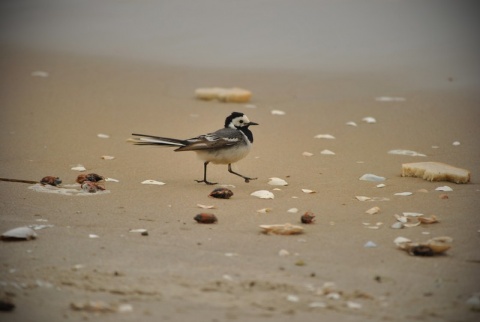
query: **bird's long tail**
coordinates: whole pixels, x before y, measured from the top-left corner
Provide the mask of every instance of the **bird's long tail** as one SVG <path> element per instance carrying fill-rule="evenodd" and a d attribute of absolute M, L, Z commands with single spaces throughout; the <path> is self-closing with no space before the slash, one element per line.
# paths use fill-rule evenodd
<path fill-rule="evenodd" d="M 139 134 L 132 133 L 132 135 L 137 136 L 140 138 L 136 138 L 130 139 L 130 141 L 137 145 L 152 145 L 163 146 L 178 147 L 182 147 L 186 145 L 186 141 L 172 138 L 161 137 L 149 135 Z"/>

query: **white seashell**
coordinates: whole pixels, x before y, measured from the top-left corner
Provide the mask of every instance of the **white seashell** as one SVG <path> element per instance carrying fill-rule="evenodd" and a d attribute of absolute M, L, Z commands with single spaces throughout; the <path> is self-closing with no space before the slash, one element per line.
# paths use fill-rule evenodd
<path fill-rule="evenodd" d="M 89 234 L 89 238 L 99 238 L 99 236 L 94 234 Z"/>
<path fill-rule="evenodd" d="M 403 215 L 409 217 L 409 216 L 411 217 L 415 217 L 424 216 L 424 214 L 415 212 L 403 212 Z"/>
<path fill-rule="evenodd" d="M 359 180 L 366 181 L 371 181 L 375 182 L 384 181 L 387 179 L 384 177 L 379 176 L 372 174 L 363 174 L 359 179 Z"/>
<path fill-rule="evenodd" d="M 286 113 L 286 112 L 279 110 L 272 110 L 271 113 L 273 115 L 285 115 Z"/>
<path fill-rule="evenodd" d="M 327 298 L 331 300 L 337 300 L 341 299 L 341 297 L 340 293 L 336 292 L 331 292 L 326 295 Z"/>
<path fill-rule="evenodd" d="M 345 124 L 347 125 L 356 127 L 357 125 L 357 123 L 352 121 L 348 122 Z"/>
<path fill-rule="evenodd" d="M 123 303 L 118 305 L 117 310 L 120 313 L 128 313 L 133 312 L 133 307 L 132 305 L 127 303 Z"/>
<path fill-rule="evenodd" d="M 385 184 L 379 184 L 375 186 L 378 188 L 382 188 L 386 186 Z"/>
<path fill-rule="evenodd" d="M 49 77 L 49 73 L 44 71 L 42 71 L 38 70 L 40 71 L 35 71 L 31 73 L 31 76 L 36 77 L 41 77 L 45 78 Z"/>
<path fill-rule="evenodd" d="M 323 150 L 320 152 L 322 155 L 334 155 L 336 154 L 332 151 L 327 149 Z"/>
<path fill-rule="evenodd" d="M 278 186 L 285 186 L 289 184 L 284 180 L 280 178 L 274 177 L 270 178 L 269 177 L 270 181 L 268 183 L 268 184 Z"/>
<path fill-rule="evenodd" d="M 377 244 L 372 241 L 369 241 L 365 243 L 364 246 L 366 248 L 372 248 L 377 247 Z"/>
<path fill-rule="evenodd" d="M 297 295 L 288 295 L 287 297 L 287 301 L 292 302 L 299 302 L 300 299 L 299 298 Z"/>
<path fill-rule="evenodd" d="M 204 209 L 213 209 L 216 207 L 213 205 L 209 205 L 197 204 L 197 207 Z"/>
<path fill-rule="evenodd" d="M 118 179 L 110 178 L 106 178 L 103 180 L 110 182 L 119 182 L 119 180 Z"/>
<path fill-rule="evenodd" d="M 34 225 L 29 225 L 28 228 L 30 228 L 34 230 L 40 230 L 42 229 L 54 227 L 54 225 L 48 224 L 44 224 L 38 225 L 40 224 L 36 224 Z"/>
<path fill-rule="evenodd" d="M 308 189 L 301 189 L 302 191 L 303 192 L 307 194 L 311 194 L 316 193 L 316 191 Z"/>
<path fill-rule="evenodd" d="M 398 192 L 400 193 L 396 193 L 393 195 L 402 196 L 409 196 L 413 194 L 412 192 Z"/>
<path fill-rule="evenodd" d="M 410 239 L 403 237 L 400 236 L 400 237 L 395 238 L 394 241 L 395 244 L 400 247 L 402 245 L 407 244 L 405 243 L 410 243 L 411 241 Z"/>
<path fill-rule="evenodd" d="M 415 152 L 417 151 L 399 149 L 396 149 L 388 151 L 388 154 L 399 155 L 404 155 L 416 157 L 417 156 L 422 157 L 426 157 L 427 155 L 421 153 Z"/>
<path fill-rule="evenodd" d="M 267 190 L 259 190 L 252 193 L 251 192 L 251 196 L 257 197 L 263 199 L 274 199 L 274 194 L 271 192 Z"/>
<path fill-rule="evenodd" d="M 259 213 L 267 213 L 272 211 L 272 208 L 263 208 L 256 211 Z"/>
<path fill-rule="evenodd" d="M 356 302 L 348 301 L 347 300 L 347 304 L 346 302 L 348 308 L 353 309 L 360 309 L 362 308 L 362 304 Z"/>
<path fill-rule="evenodd" d="M 247 108 L 252 109 L 257 108 L 257 106 L 253 104 L 245 104 L 244 107 Z"/>
<path fill-rule="evenodd" d="M 96 137 L 106 139 L 110 138 L 110 136 L 108 134 L 100 133 L 96 135 L 98 136 Z"/>
<path fill-rule="evenodd" d="M 19 227 L 7 231 L 5 232 L 1 235 L 1 239 L 6 240 L 26 240 L 35 239 L 37 236 L 36 232 L 32 229 L 28 227 Z"/>
<path fill-rule="evenodd" d="M 405 98 L 401 97 L 394 97 L 382 96 L 380 97 L 376 97 L 375 100 L 381 102 L 401 102 L 406 100 Z"/>
<path fill-rule="evenodd" d="M 392 229 L 400 229 L 404 228 L 404 226 L 402 222 L 398 221 L 393 224 L 391 226 Z"/>
<path fill-rule="evenodd" d="M 307 152 L 303 152 L 302 155 L 308 157 L 310 157 L 314 155 L 313 153 Z"/>
<path fill-rule="evenodd" d="M 355 198 L 360 201 L 364 201 L 371 200 L 371 199 L 370 197 L 362 196 L 356 196 Z"/>
<path fill-rule="evenodd" d="M 129 232 L 134 233 L 140 233 L 147 232 L 147 229 L 132 229 L 130 230 L 129 231 Z"/>
<path fill-rule="evenodd" d="M 370 124 L 376 123 L 376 119 L 372 117 L 366 117 L 361 120 L 363 121 Z"/>
<path fill-rule="evenodd" d="M 286 211 L 289 213 L 297 213 L 299 211 L 298 208 L 290 208 L 290 209 Z"/>
<path fill-rule="evenodd" d="M 377 214 L 380 210 L 380 208 L 376 206 L 374 207 L 373 207 L 369 209 L 366 211 L 365 212 L 365 213 L 373 215 L 373 214 Z"/>
<path fill-rule="evenodd" d="M 71 168 L 71 170 L 82 172 L 87 170 L 86 169 L 82 164 L 81 166 L 80 164 L 76 166 Z"/>
<path fill-rule="evenodd" d="M 336 138 L 332 135 L 328 134 L 319 134 L 315 136 L 314 137 L 314 138 L 323 139 L 334 139 Z"/>
<path fill-rule="evenodd" d="M 105 156 L 100 157 L 104 160 L 112 160 L 116 158 L 113 156 L 103 155 Z"/>
<path fill-rule="evenodd" d="M 394 216 L 397 220 L 398 221 L 402 223 L 407 223 L 408 221 L 408 220 L 407 216 L 397 215 L 399 214 L 394 214 Z"/>
<path fill-rule="evenodd" d="M 141 184 L 145 184 L 158 185 L 165 185 L 165 183 L 163 182 L 158 181 L 154 180 L 152 180 L 148 179 L 150 180 L 146 180 L 142 182 L 141 183 Z"/>
<path fill-rule="evenodd" d="M 438 191 L 442 191 L 449 192 L 454 190 L 451 187 L 447 186 L 440 186 L 442 187 L 438 187 L 434 190 Z"/>
<path fill-rule="evenodd" d="M 419 221 L 418 221 L 414 223 L 406 223 L 402 224 L 405 225 L 403 226 L 409 228 L 418 226 L 422 223 Z"/>
<path fill-rule="evenodd" d="M 466 304 L 470 310 L 477 312 L 479 312 L 480 310 L 480 294 L 477 293 L 477 294 L 472 295 L 471 297 L 467 299 Z"/>
<path fill-rule="evenodd" d="M 461 145 L 462 144 L 458 141 L 456 141 L 452 143 L 452 145 L 457 146 Z"/>
<path fill-rule="evenodd" d="M 290 254 L 287 250 L 283 249 L 281 249 L 278 254 L 278 255 L 283 257 L 286 256 L 290 255 Z"/>

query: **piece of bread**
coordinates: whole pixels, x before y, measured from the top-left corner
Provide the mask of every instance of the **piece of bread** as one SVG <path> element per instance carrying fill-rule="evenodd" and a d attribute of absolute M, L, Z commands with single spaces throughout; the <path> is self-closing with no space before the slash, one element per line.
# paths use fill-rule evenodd
<path fill-rule="evenodd" d="M 419 162 L 417 163 L 408 163 L 402 164 L 402 177 L 419 177 L 429 181 L 448 181 L 456 183 L 468 183 L 470 180 L 470 173 L 468 170 L 455 167 L 444 163 L 436 162 Z"/>
<path fill-rule="evenodd" d="M 210 100 L 217 99 L 223 102 L 231 102 L 242 103 L 250 101 L 252 94 L 250 91 L 244 89 L 238 88 L 226 88 L 214 87 L 212 88 L 199 88 L 195 90 L 195 96 L 200 99 L 206 100 Z"/>

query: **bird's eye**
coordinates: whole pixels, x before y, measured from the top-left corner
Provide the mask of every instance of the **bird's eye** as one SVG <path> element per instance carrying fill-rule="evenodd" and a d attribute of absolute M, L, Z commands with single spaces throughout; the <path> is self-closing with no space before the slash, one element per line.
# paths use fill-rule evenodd
<path fill-rule="evenodd" d="M 239 123 L 244 123 L 244 121 L 242 120 L 240 120 Z"/>

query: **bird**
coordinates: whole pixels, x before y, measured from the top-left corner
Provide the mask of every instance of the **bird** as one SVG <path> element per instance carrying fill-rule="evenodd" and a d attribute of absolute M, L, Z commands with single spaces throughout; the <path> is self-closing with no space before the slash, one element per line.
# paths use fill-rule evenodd
<path fill-rule="evenodd" d="M 214 182 L 207 181 L 207 167 L 209 163 L 216 164 L 227 164 L 229 172 L 244 179 L 246 183 L 256 179 L 242 175 L 232 170 L 232 164 L 246 157 L 250 151 L 253 141 L 253 135 L 249 128 L 251 126 L 260 124 L 251 121 L 244 113 L 236 112 L 232 112 L 225 120 L 224 127 L 214 132 L 197 136 L 189 139 L 180 139 L 133 133 L 131 134 L 138 137 L 133 140 L 134 144 L 139 145 L 148 145 L 172 147 L 177 147 L 174 151 L 178 152 L 189 151 L 193 151 L 197 153 L 198 158 L 204 162 L 204 174 L 202 180 L 195 180 L 196 182 L 211 185 L 218 184 Z"/>

